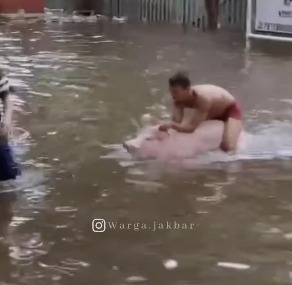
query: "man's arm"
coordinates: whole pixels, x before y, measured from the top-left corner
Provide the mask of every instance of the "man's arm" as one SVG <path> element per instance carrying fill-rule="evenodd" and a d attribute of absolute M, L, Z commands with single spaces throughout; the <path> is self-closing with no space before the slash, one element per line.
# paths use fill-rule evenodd
<path fill-rule="evenodd" d="M 198 126 L 204 121 L 207 119 L 208 112 L 200 112 L 196 118 L 192 120 L 188 123 L 186 124 L 182 124 L 172 123 L 172 128 L 179 132 L 191 133 L 195 131 Z"/>
<path fill-rule="evenodd" d="M 175 104 L 174 103 L 172 115 L 172 119 L 171 120 L 175 123 L 180 124 L 182 122 L 183 118 L 183 107 L 179 106 L 181 105 Z"/>
<path fill-rule="evenodd" d="M 207 101 L 208 100 L 200 102 L 200 103 L 199 107 L 198 107 L 196 116 L 193 116 L 193 117 L 188 123 L 184 124 L 173 123 L 171 124 L 171 128 L 172 128 L 179 132 L 191 133 L 195 131 L 198 126 L 204 121 L 207 120 L 209 111 L 209 102 Z"/>

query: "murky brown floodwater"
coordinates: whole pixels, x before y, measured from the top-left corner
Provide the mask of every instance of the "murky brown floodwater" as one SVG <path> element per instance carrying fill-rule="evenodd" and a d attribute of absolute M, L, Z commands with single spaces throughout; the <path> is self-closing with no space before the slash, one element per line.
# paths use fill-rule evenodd
<path fill-rule="evenodd" d="M 262 141 L 269 145 L 268 139 L 276 138 L 276 142 L 291 141 L 291 76 L 292 70 L 291 55 L 281 48 L 271 52 L 254 51 L 251 55 L 245 54 L 243 40 L 236 34 L 220 32 L 216 35 L 202 34 L 191 31 L 184 33 L 180 27 L 152 26 L 129 27 L 122 25 L 99 26 L 78 24 L 69 26 L 3 27 L 0 36 L 0 66 L 8 71 L 19 91 L 18 106 L 20 110 L 17 125 L 29 131 L 32 138 L 15 142 L 15 149 L 22 163 L 23 175 L 16 184 L 15 191 L 0 193 L 0 284 L 126 284 L 131 283 L 158 284 L 206 284 L 210 285 L 247 284 L 292 284 L 292 218 L 291 161 L 286 157 L 213 164 L 186 170 L 170 169 L 147 164 L 137 165 L 125 162 L 120 157 L 102 158 L 111 151 L 103 146 L 114 147 L 136 131 L 133 122 L 147 112 L 160 117 L 166 114 L 167 92 L 167 78 L 178 69 L 188 69 L 195 83 L 212 82 L 228 88 L 237 96 L 245 110 L 245 122 L 247 130 L 260 129 L 265 132 L 268 126 L 274 126 L 278 131 L 271 131 Z M 158 223 L 177 221 L 180 225 L 194 223 L 195 229 L 168 230 L 108 230 L 103 233 L 92 233 L 91 222 L 95 218 L 102 218 L 108 221 Z M 286 122 L 285 129 L 279 121 Z"/>

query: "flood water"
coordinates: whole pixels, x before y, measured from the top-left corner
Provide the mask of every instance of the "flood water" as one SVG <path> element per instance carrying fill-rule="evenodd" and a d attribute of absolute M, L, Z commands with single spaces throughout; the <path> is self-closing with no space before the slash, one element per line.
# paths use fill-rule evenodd
<path fill-rule="evenodd" d="M 136 126 L 142 115 L 147 113 L 160 118 L 168 115 L 167 78 L 179 69 L 188 70 L 194 83 L 213 83 L 225 87 L 237 97 L 244 109 L 244 120 L 246 131 L 262 133 L 262 145 L 257 148 L 265 153 L 272 143 L 281 145 L 292 141 L 291 55 L 288 48 L 281 47 L 252 50 L 249 54 L 245 52 L 242 34 L 222 31 L 217 34 L 197 33 L 193 30 L 183 31 L 179 26 L 147 26 L 78 24 L 38 26 L 2 27 L 0 37 L 0 66 L 7 72 L 18 90 L 16 126 L 28 131 L 30 136 L 15 136 L 13 143 L 16 154 L 22 165 L 22 175 L 14 186 L 6 186 L 0 196 L 0 284 L 107 284 L 196 284 L 221 285 L 236 284 L 292 284 L 292 210 L 291 171 L 292 165 L 289 155 L 271 155 L 230 162 L 215 162 L 185 169 L 167 169 L 163 166 L 149 163 L 135 164 L 123 160 L 121 156 L 110 155 L 127 138 L 135 134 Z M 102 233 L 92 233 L 92 219 L 104 219 L 108 222 L 119 222 L 122 229 L 108 229 Z M 141 223 L 134 227 L 124 223 Z M 145 230 L 142 225 L 154 227 Z"/>

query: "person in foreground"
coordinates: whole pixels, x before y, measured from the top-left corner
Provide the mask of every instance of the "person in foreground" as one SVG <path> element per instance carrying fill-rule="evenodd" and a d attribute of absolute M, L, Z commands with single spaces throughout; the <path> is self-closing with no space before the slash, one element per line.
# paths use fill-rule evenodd
<path fill-rule="evenodd" d="M 8 135 L 11 124 L 12 116 L 12 110 L 13 108 L 12 103 L 9 99 L 9 95 L 13 90 L 12 86 L 10 86 L 8 78 L 7 78 L 2 70 L 0 70 L 0 96 L 1 102 L 3 106 L 3 117 L 1 113 L 0 114 L 0 133 L 1 137 L 7 137 Z"/>
<path fill-rule="evenodd" d="M 2 102 L 3 106 L 3 116 L 0 115 L 0 181 L 5 181 L 13 179 L 16 179 L 17 176 L 21 174 L 17 164 L 14 160 L 13 154 L 9 144 L 9 133 L 11 128 L 12 120 L 13 107 L 12 102 L 9 98 L 9 93 L 14 90 L 9 84 L 8 79 L 0 69 L 0 98 Z"/>
<path fill-rule="evenodd" d="M 235 151 L 239 137 L 242 130 L 242 112 L 235 98 L 226 90 L 218 86 L 208 84 L 192 86 L 187 74 L 180 72 L 177 73 L 169 79 L 169 85 L 170 91 L 173 101 L 173 109 L 172 120 L 171 122 L 160 125 L 159 129 L 162 131 L 167 131 L 171 128 L 179 132 L 191 133 L 195 131 L 198 126 L 204 121 L 209 120 L 219 120 L 224 122 L 224 133 L 220 147 L 224 152 Z M 187 122 L 183 124 L 184 108 L 189 108 L 194 109 L 194 113 L 191 119 Z"/>

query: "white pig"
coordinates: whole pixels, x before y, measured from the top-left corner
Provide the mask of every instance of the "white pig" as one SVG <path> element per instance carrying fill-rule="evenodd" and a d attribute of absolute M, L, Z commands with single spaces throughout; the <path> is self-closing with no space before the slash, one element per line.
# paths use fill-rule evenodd
<path fill-rule="evenodd" d="M 224 122 L 213 120 L 204 122 L 192 133 L 181 133 L 171 129 L 168 133 L 159 131 L 159 125 L 153 125 L 143 128 L 136 138 L 126 141 L 123 145 L 125 149 L 137 159 L 163 159 L 161 160 L 170 159 L 182 159 L 194 157 L 219 148 L 222 139 L 224 127 Z M 239 139 L 238 147 L 242 147 L 245 135 L 243 131 Z"/>

